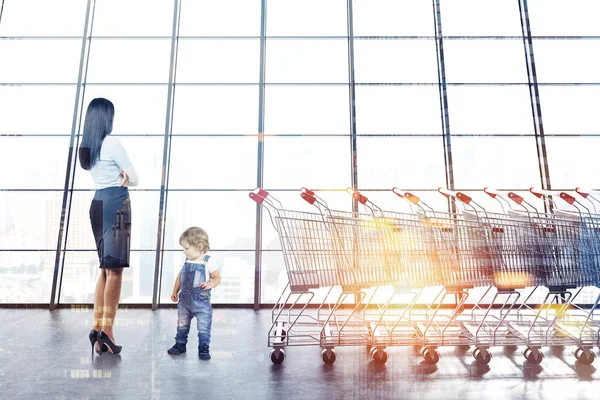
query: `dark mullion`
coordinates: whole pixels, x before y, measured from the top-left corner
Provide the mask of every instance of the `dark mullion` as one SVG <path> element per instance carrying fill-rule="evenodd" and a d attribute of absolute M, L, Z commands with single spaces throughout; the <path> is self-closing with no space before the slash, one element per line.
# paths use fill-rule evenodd
<path fill-rule="evenodd" d="M 440 103 L 440 111 L 442 126 L 444 153 L 446 183 L 446 187 L 451 190 L 454 190 L 454 180 L 452 156 L 450 127 L 448 110 L 447 87 L 445 71 L 445 62 L 443 46 L 443 39 L 440 6 L 440 0 L 433 0 L 433 6 L 434 26 L 436 41 L 436 49 L 438 76 Z M 448 200 L 449 211 L 456 212 L 456 208 L 453 199 Z"/>
<path fill-rule="evenodd" d="M 351 161 L 351 188 L 358 188 L 358 176 L 357 153 L 357 140 L 356 117 L 356 110 L 355 101 L 356 97 L 355 92 L 355 68 L 353 22 L 353 13 L 352 0 L 347 0 L 347 22 L 348 44 L 348 62 L 349 94 L 350 131 Z M 352 205 L 353 212 L 358 212 L 358 204 L 356 200 L 353 200 Z"/>
<path fill-rule="evenodd" d="M 261 0 L 261 24 L 260 47 L 259 92 L 258 127 L 257 154 L 257 187 L 263 187 L 264 181 L 264 150 L 265 106 L 265 88 L 266 46 L 266 36 L 267 0 Z M 261 289 L 262 251 L 262 206 L 257 203 L 256 208 L 255 259 L 254 301 L 254 311 L 260 310 L 261 296 Z"/>
<path fill-rule="evenodd" d="M 551 185 L 548 162 L 541 108 L 534 55 L 531 32 L 529 17 L 528 13 L 527 0 L 519 0 L 519 8 L 520 14 L 526 65 L 527 69 L 531 107 L 535 134 L 538 162 L 542 189 L 547 190 L 551 190 Z M 546 199 L 544 202 L 546 211 L 551 213 L 552 209 L 552 203 Z"/>
<path fill-rule="evenodd" d="M 88 31 L 90 35 L 93 27 L 93 10 L 90 17 L 90 10 L 92 0 L 88 0 L 85 19 L 80 58 L 80 62 L 71 130 L 69 150 L 63 195 L 63 199 L 57 240 L 57 244 L 49 308 L 50 311 L 55 310 L 60 302 L 60 293 L 62 285 L 62 276 L 64 268 L 65 256 L 63 249 L 66 249 L 68 234 L 68 230 L 73 190 L 76 163 L 77 159 L 75 141 L 78 120 L 78 116 L 81 115 L 81 104 L 84 76 L 84 69 L 87 70 L 87 62 L 89 58 Z"/>
<path fill-rule="evenodd" d="M 160 302 L 161 281 L 162 277 L 163 255 L 162 249 L 164 245 L 164 235 L 165 225 L 168 188 L 168 172 L 170 164 L 172 121 L 174 97 L 178 38 L 180 14 L 181 10 L 179 0 L 174 0 L 173 19 L 169 77 L 165 123 L 162 170 L 158 217 L 156 252 L 154 274 L 154 280 L 152 302 L 152 310 L 156 310 L 159 306 Z"/>

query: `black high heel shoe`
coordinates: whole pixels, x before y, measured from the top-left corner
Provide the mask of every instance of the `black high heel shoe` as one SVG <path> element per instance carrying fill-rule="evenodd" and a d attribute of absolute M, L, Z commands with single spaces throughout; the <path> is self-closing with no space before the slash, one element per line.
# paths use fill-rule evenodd
<path fill-rule="evenodd" d="M 93 329 L 92 329 L 89 335 L 89 339 L 92 347 L 92 359 L 93 361 L 94 353 L 94 349 L 98 338 L 99 332 Z M 104 351 L 108 351 L 108 349 L 104 343 L 100 347 L 100 351 L 96 351 L 100 354 Z"/>
<path fill-rule="evenodd" d="M 104 350 L 104 345 L 108 347 L 106 350 L 110 349 L 110 351 L 114 354 L 118 354 L 122 351 L 122 346 L 121 346 L 114 344 L 108 335 L 102 331 L 97 335 L 97 340 L 101 348 L 100 355 Z"/>

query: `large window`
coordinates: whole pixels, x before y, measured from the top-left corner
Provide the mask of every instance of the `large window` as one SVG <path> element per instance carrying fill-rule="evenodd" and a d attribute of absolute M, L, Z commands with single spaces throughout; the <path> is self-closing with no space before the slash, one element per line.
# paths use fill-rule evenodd
<path fill-rule="evenodd" d="M 287 208 L 314 211 L 297 193 L 302 186 L 316 190 L 334 209 L 351 211 L 353 204 L 345 189 L 353 185 L 383 209 L 410 212 L 410 206 L 390 191 L 393 186 L 412 192 L 435 209 L 447 209 L 448 201 L 435 190 L 450 183 L 493 211 L 500 211 L 499 204 L 481 193 L 484 187 L 519 191 L 531 204 L 544 208 L 526 189 L 542 186 L 541 169 L 547 164 L 552 189 L 599 188 L 594 159 L 599 130 L 596 118 L 599 94 L 597 72 L 600 29 L 594 18 L 600 7 L 595 0 L 573 0 L 567 9 L 559 0 L 528 0 L 527 18 L 517 2 L 468 0 L 432 2 L 407 0 L 218 0 L 93 0 L 89 2 L 77 0 L 5 0 L 0 22 L 0 282 L 0 303 L 49 303 L 61 229 L 64 235 L 59 255 L 60 302 L 91 303 L 99 268 L 89 220 L 89 205 L 94 193 L 92 179 L 75 161 L 86 107 L 96 96 L 110 99 L 116 107 L 113 135 L 119 137 L 141 176 L 140 185 L 130 189 L 133 212 L 131 267 L 125 273 L 122 296 L 123 303 L 152 303 L 156 267 L 160 270 L 159 303 L 169 304 L 173 281 L 184 259 L 177 239 L 186 228 L 197 224 L 209 232 L 213 259 L 224 281 L 213 293 L 214 303 L 252 303 L 259 287 L 261 303 L 275 302 L 288 280 L 280 241 L 267 212 L 257 221 L 256 205 L 246 196 L 259 182 Z M 532 46 L 522 38 L 530 27 Z M 68 175 L 69 159 L 76 168 Z M 260 281 L 254 281 L 260 267 Z"/>

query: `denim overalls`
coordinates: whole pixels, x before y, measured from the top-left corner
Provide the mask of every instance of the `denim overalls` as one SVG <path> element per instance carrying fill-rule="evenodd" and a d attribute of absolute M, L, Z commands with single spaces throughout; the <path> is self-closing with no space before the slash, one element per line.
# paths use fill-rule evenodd
<path fill-rule="evenodd" d="M 190 263 L 187 259 L 180 272 L 180 282 L 181 286 L 179 295 L 178 310 L 178 322 L 176 338 L 176 342 L 186 344 L 190 328 L 191 321 L 194 316 L 197 320 L 198 336 L 198 343 L 199 347 L 210 345 L 212 318 L 212 307 L 210 302 L 211 290 L 205 290 L 198 286 L 207 281 L 208 271 L 206 265 L 211 256 L 206 255 L 201 263 Z"/>

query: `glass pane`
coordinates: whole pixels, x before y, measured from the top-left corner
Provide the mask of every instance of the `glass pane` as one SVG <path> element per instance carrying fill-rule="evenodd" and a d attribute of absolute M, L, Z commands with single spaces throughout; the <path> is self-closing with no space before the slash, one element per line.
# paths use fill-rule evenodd
<path fill-rule="evenodd" d="M 259 94 L 258 85 L 246 85 L 242 86 L 228 85 L 208 85 L 196 86 L 178 85 L 175 91 L 173 129 L 174 134 L 200 133 L 217 134 L 256 134 L 258 130 L 258 98 Z"/>
<path fill-rule="evenodd" d="M 448 83 L 528 83 L 527 72 L 522 41 L 518 40 L 445 40 L 444 45 L 444 53 L 447 79 Z"/>
<path fill-rule="evenodd" d="M 305 40 L 280 40 L 272 39 L 267 41 L 266 48 L 266 83 L 348 83 L 348 45 L 346 40 L 327 40 L 323 39 Z"/>
<path fill-rule="evenodd" d="M 2 251 L 0 248 L 0 304 L 31 303 L 48 303 L 50 298 L 53 274 L 55 262 L 55 251 Z M 3 231 L 4 226 L 0 224 L 0 243 L 4 244 L 6 239 L 10 240 L 12 235 Z M 0 195 L 0 203 L 2 202 Z"/>
<path fill-rule="evenodd" d="M 600 143 L 600 138 L 589 138 L 582 137 L 576 138 L 564 138 L 552 137 L 546 139 L 546 143 L 550 172 L 550 176 L 553 189 L 572 190 L 577 187 L 588 188 L 597 188 L 600 180 L 600 172 L 597 166 L 597 156 Z"/>
<path fill-rule="evenodd" d="M 76 90 L 76 84 L 60 86 L 0 86 L 0 133 L 17 134 L 61 134 L 70 135 L 72 129 Z"/>
<path fill-rule="evenodd" d="M 247 40 L 179 40 L 177 61 L 177 74 L 176 78 L 178 83 L 258 83 L 259 79 L 260 55 L 260 40 L 245 39 Z"/>
<path fill-rule="evenodd" d="M 535 141 L 534 137 L 513 137 L 509 138 L 497 137 L 453 137 L 452 142 L 452 151 L 455 187 L 461 190 L 466 190 L 470 189 L 481 190 L 485 187 L 501 189 L 520 189 L 540 185 L 540 176 Z"/>
<path fill-rule="evenodd" d="M 53 137 L 49 138 L 39 137 L 0 137 L 0 182 L 0 189 L 55 189 L 60 190 L 64 189 L 70 138 L 66 137 Z"/>
<path fill-rule="evenodd" d="M 128 86 L 124 85 L 87 85 L 83 105 L 84 111 L 81 117 L 85 118 L 85 111 L 92 99 L 99 97 L 107 98 L 114 104 L 115 110 L 113 129 L 113 134 L 165 134 L 165 125 L 168 85 L 153 86 L 137 85 Z"/>
<path fill-rule="evenodd" d="M 164 148 L 164 137 L 147 137 L 143 138 L 133 137 L 118 137 L 127 153 L 130 160 L 137 172 L 140 180 L 139 185 L 129 188 L 134 190 L 145 189 L 160 189 L 161 185 Z M 74 188 L 79 189 L 95 189 L 90 173 L 82 169 L 78 160 L 75 178 Z"/>
<path fill-rule="evenodd" d="M 357 137 L 357 144 L 358 183 L 360 188 L 367 188 L 390 189 L 394 187 L 405 188 L 433 188 L 444 186 L 445 180 L 444 157 L 444 146 L 441 138 L 372 137 Z"/>
<path fill-rule="evenodd" d="M 0 56 L 3 60 L 0 64 L 0 83 L 77 83 L 78 77 L 81 52 L 81 40 L 75 39 L 71 40 L 63 39 L 61 40 L 0 40 Z"/>
<path fill-rule="evenodd" d="M 265 137 L 264 156 L 265 161 L 264 188 L 289 189 L 298 189 L 305 187 L 316 189 L 346 189 L 351 183 L 350 165 L 351 161 L 350 148 L 350 137 L 314 137 L 309 138 L 297 137 Z"/>
<path fill-rule="evenodd" d="M 12 250 L 16 249 L 43 250 L 56 249 L 62 208 L 63 191 L 41 192 L 5 192 L 0 192 L 0 248 Z M 6 265 L 0 262 L 0 268 Z M 55 266 L 53 260 L 51 268 Z"/>
<path fill-rule="evenodd" d="M 179 237 L 189 226 L 199 226 L 209 234 L 211 250 L 255 250 L 256 204 L 248 196 L 248 191 L 232 192 L 190 192 L 168 192 L 166 232 L 164 249 L 169 250 L 180 250 Z"/>
<path fill-rule="evenodd" d="M 168 83 L 169 77 L 171 46 L 171 39 L 157 40 L 123 40 L 95 39 L 91 41 L 86 83 Z"/>
<path fill-rule="evenodd" d="M 172 140 L 169 179 L 169 189 L 248 189 L 256 186 L 257 174 L 257 157 L 258 141 L 257 137 L 196 137 L 192 138 L 174 137 Z"/>
<path fill-rule="evenodd" d="M 435 40 L 355 40 L 354 44 L 355 64 L 355 78 L 357 83 L 437 83 L 437 68 Z"/>
<path fill-rule="evenodd" d="M 213 263 L 218 269 L 221 275 L 221 284 L 211 292 L 211 302 L 214 304 L 227 304 L 235 303 L 246 304 L 253 303 L 254 299 L 255 251 L 242 252 L 224 251 L 212 251 L 209 263 Z M 161 298 L 160 300 L 162 304 L 174 304 L 170 298 L 172 292 L 175 279 L 185 260 L 184 252 L 176 252 L 165 252 L 162 277 Z"/>
<path fill-rule="evenodd" d="M 94 10 L 93 35 L 98 36 L 171 36 L 173 27 L 174 1 L 164 0 L 96 0 Z"/>
<path fill-rule="evenodd" d="M 184 36 L 259 36 L 261 24 L 261 0 L 221 0 L 217 2 L 210 0 L 182 0 L 179 30 L 179 35 Z"/>
<path fill-rule="evenodd" d="M 350 121 L 349 104 L 349 92 L 347 86 L 301 86 L 267 86 L 265 98 L 265 134 L 349 134 Z"/>
<path fill-rule="evenodd" d="M 159 199 L 159 192 L 142 192 L 130 191 L 132 214 L 132 221 L 130 247 L 133 250 L 152 250 L 156 249 L 158 223 Z M 71 215 L 68 234 L 67 249 L 72 250 L 92 250 L 96 248 L 91 226 L 89 212 L 90 206 L 94 195 L 94 191 L 83 191 L 79 192 L 74 192 L 71 207 Z M 60 213 L 56 219 L 56 232 L 58 232 L 60 217 Z"/>
<path fill-rule="evenodd" d="M 343 36 L 347 35 L 347 31 L 346 0 L 330 0 L 326 1 L 318 0 L 269 0 L 267 6 L 267 36 Z"/>
<path fill-rule="evenodd" d="M 353 9 L 353 28 L 355 36 L 378 36 L 425 35 L 434 36 L 434 22 L 431 3 L 424 1 L 400 0 L 354 0 L 352 5 Z"/>
<path fill-rule="evenodd" d="M 285 261 L 281 251 L 275 252 L 263 252 L 262 256 L 261 273 L 261 303 L 275 303 L 288 283 L 288 277 L 286 272 Z"/>
<path fill-rule="evenodd" d="M 283 192 L 275 190 L 269 192 L 269 196 L 281 202 L 284 209 L 312 213 L 319 213 L 317 208 L 309 204 L 300 197 L 300 189 L 288 192 Z M 352 197 L 344 190 L 338 191 L 316 191 L 317 196 L 327 203 L 328 207 L 333 210 L 348 211 L 352 211 Z M 274 227 L 268 212 L 263 207 L 263 214 L 262 245 L 263 249 L 276 250 L 281 250 L 281 246 L 280 237 Z"/>
<path fill-rule="evenodd" d="M 60 302 L 65 303 L 82 303 L 93 304 L 95 287 L 100 271 L 98 263 L 97 253 L 90 251 L 78 251 L 74 252 L 67 252 L 64 267 Z M 124 269 L 121 290 L 120 304 L 150 304 L 152 300 L 155 252 L 148 252 L 132 251 L 130 257 L 130 267 Z M 127 315 L 125 310 L 119 310 L 117 314 L 115 324 L 127 323 Z M 153 262 L 148 263 L 149 259 Z"/>
<path fill-rule="evenodd" d="M 533 121 L 529 91 L 526 86 L 493 86 L 450 86 L 447 90 L 450 127 L 452 134 L 533 134 Z"/>
<path fill-rule="evenodd" d="M 261 299 L 262 303 L 275 303 L 278 299 L 288 282 L 288 277 L 284 258 L 279 250 L 274 252 L 263 252 L 262 258 L 261 289 Z M 314 295 L 309 304 L 320 304 L 326 298 L 333 304 L 339 297 L 341 293 L 341 288 L 337 287 L 331 288 L 325 287 L 318 289 L 312 289 L 311 291 Z M 354 296 L 348 296 L 343 303 L 349 304 L 354 300 Z M 307 315 L 316 314 L 316 310 L 309 309 L 303 314 Z M 383 303 L 388 299 L 384 295 L 376 298 Z M 304 296 L 300 302 L 308 300 L 308 296 Z M 378 291 L 387 291 L 387 288 L 383 288 Z"/>
<path fill-rule="evenodd" d="M 0 25 L 0 36 L 83 36 L 83 32 L 86 14 L 87 2 L 79 0 L 56 0 L 52 1 L 42 0 L 20 0 L 3 2 L 2 21 Z"/>
<path fill-rule="evenodd" d="M 539 88 L 544 130 L 545 134 L 571 134 L 575 135 L 584 134 L 600 134 L 600 129 L 597 118 L 598 108 L 597 102 L 590 99 L 600 99 L 600 87 L 596 86 L 540 86 Z"/>
<path fill-rule="evenodd" d="M 442 22 L 443 34 L 450 36 L 470 35 L 485 36 L 522 36 L 521 22 L 519 10 L 519 3 L 515 1 L 497 0 L 461 0 L 459 1 L 440 1 L 440 8 Z"/>
<path fill-rule="evenodd" d="M 597 66 L 599 61 L 598 56 L 600 52 L 600 40 L 535 40 L 533 44 L 534 54 L 538 83 L 595 83 L 599 82 Z"/>
<path fill-rule="evenodd" d="M 356 118 L 356 128 L 358 134 L 442 134 L 441 125 L 439 90 L 437 86 L 357 86 L 355 90 Z"/>
<path fill-rule="evenodd" d="M 572 35 L 577 36 L 590 35 L 588 36 L 600 35 L 600 26 L 597 22 L 597 17 L 600 13 L 600 3 L 595 0 L 571 0 L 566 8 L 563 0 L 527 0 L 531 29 L 533 35 L 553 35 L 557 36 Z"/>

